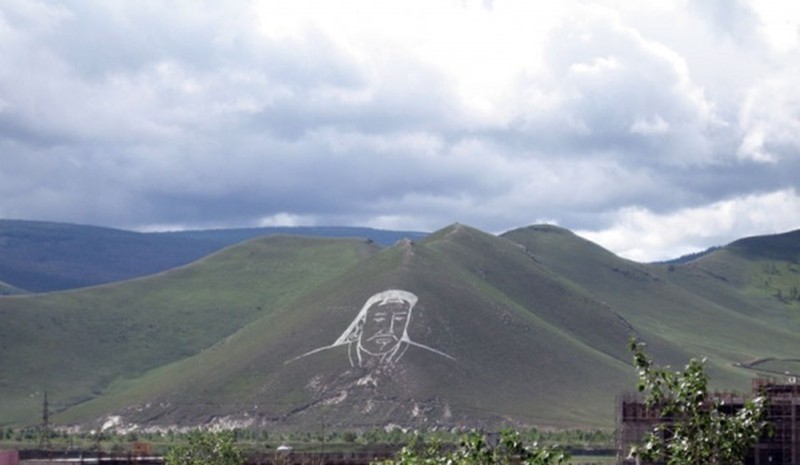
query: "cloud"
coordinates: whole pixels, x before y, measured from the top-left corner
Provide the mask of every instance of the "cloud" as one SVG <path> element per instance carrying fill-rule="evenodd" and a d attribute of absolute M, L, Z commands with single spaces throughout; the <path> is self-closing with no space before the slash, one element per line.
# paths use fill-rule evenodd
<path fill-rule="evenodd" d="M 536 76 L 528 84 L 532 89 L 528 94 L 533 96 L 528 107 L 521 109 L 520 127 L 533 140 L 549 140 L 548 149 L 565 154 L 583 154 L 589 150 L 613 153 L 615 157 L 639 164 L 664 165 L 693 165 L 714 163 L 715 155 L 711 131 L 721 124 L 716 115 L 713 104 L 706 99 L 702 88 L 693 82 L 687 64 L 678 53 L 663 44 L 645 37 L 637 30 L 623 23 L 619 17 L 605 10 L 592 11 L 567 22 L 553 32 L 547 43 L 547 72 Z"/>
<path fill-rule="evenodd" d="M 756 1 L 750 2 L 750 7 L 758 14 L 759 24 L 758 33 L 762 36 L 773 50 L 780 54 L 795 51 L 800 41 L 800 34 L 798 34 L 798 25 L 800 21 L 800 5 L 792 2 L 788 3 L 777 0 Z"/>
<path fill-rule="evenodd" d="M 578 231 L 579 234 L 610 249 L 627 258 L 639 261 L 651 261 L 667 259 L 702 250 L 711 245 L 724 245 L 742 237 L 783 232 L 795 228 L 800 222 L 800 197 L 794 190 L 789 189 L 769 193 L 748 195 L 717 202 L 702 207 L 682 209 L 666 214 L 659 215 L 642 208 L 624 208 L 616 212 L 613 227 L 599 231 Z"/>
<path fill-rule="evenodd" d="M 737 152 L 740 157 L 760 162 L 773 163 L 788 159 L 797 159 L 800 155 L 800 115 L 797 110 L 800 106 L 800 91 L 793 83 L 791 76 L 797 76 L 800 71 L 798 65 L 792 65 L 779 73 L 768 76 L 749 89 L 741 110 L 740 126 L 745 135 Z"/>
<path fill-rule="evenodd" d="M 715 237 L 687 236 L 667 248 L 616 226 L 634 211 L 657 218 L 714 208 L 722 202 L 800 190 L 798 143 L 797 43 L 784 25 L 779 35 L 765 32 L 779 20 L 770 6 L 738 2 L 729 9 L 726 2 L 532 2 L 511 0 L 451 2 L 354 0 L 339 2 L 285 1 L 201 3 L 15 2 L 0 2 L 0 213 L 2 217 L 71 221 L 139 229 L 280 224 L 352 224 L 432 230 L 456 221 L 497 232 L 547 218 L 569 228 L 598 233 L 616 247 L 681 251 L 711 245 Z M 750 231 L 763 224 L 746 214 L 733 230 Z M 635 220 L 637 231 L 658 221 Z M 787 21 L 797 27 L 800 19 L 788 14 Z M 615 231 L 626 240 L 610 240 Z"/>
<path fill-rule="evenodd" d="M 714 32 L 724 35 L 728 39 L 743 44 L 755 40 L 759 31 L 760 23 L 758 16 L 748 2 L 741 0 L 695 0 L 690 2 L 688 6 L 691 11 L 697 12 L 711 25 Z"/>

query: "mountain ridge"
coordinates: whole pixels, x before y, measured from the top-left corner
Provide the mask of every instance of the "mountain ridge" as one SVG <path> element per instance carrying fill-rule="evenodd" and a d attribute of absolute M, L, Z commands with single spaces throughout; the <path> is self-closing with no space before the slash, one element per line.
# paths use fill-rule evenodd
<path fill-rule="evenodd" d="M 383 246 L 389 245 L 403 237 L 422 238 L 426 233 L 410 231 L 394 231 L 357 227 L 275 227 L 177 231 L 173 232 L 138 232 L 106 227 L 37 221 L 0 219 L 0 281 L 8 284 L 7 292 L 49 292 L 80 288 L 116 282 L 157 273 L 193 262 L 225 247 L 264 235 L 289 235 L 319 237 L 354 237 L 370 239 Z"/>
<path fill-rule="evenodd" d="M 34 423 L 40 411 L 35 392 L 49 391 L 55 422 L 95 428 L 114 415 L 127 428 L 181 427 L 191 425 L 233 425 L 274 429 L 304 429 L 323 421 L 332 427 L 364 429 L 389 423 L 414 428 L 446 428 L 463 425 L 492 428 L 501 426 L 608 427 L 613 421 L 613 396 L 634 384 L 626 342 L 633 333 L 646 343 L 655 358 L 678 367 L 691 356 L 706 356 L 713 381 L 727 389 L 748 389 L 751 376 L 800 371 L 794 356 L 800 340 L 800 320 L 794 316 L 798 305 L 775 295 L 776 286 L 796 285 L 794 234 L 750 246 L 767 250 L 769 258 L 732 247 L 685 264 L 643 264 L 625 260 L 561 227 L 545 226 L 518 228 L 498 236 L 456 223 L 417 240 L 403 240 L 384 248 L 365 240 L 270 236 L 234 245 L 204 259 L 166 273 L 94 288 L 19 297 L 0 297 L 0 316 L 11 323 L 0 330 L 1 425 Z M 362 337 L 346 339 L 347 328 L 367 327 L 376 296 L 390 296 L 406 329 L 389 345 L 402 353 L 389 364 L 362 353 Z M 774 252 L 786 246 L 787 255 L 778 261 Z"/>

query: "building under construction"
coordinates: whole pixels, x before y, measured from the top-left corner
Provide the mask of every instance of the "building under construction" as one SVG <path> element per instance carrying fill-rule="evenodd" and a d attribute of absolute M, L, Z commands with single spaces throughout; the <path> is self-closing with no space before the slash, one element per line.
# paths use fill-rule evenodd
<path fill-rule="evenodd" d="M 754 447 L 747 454 L 746 465 L 800 465 L 800 385 L 795 377 L 782 381 L 772 379 L 753 379 L 753 394 L 745 395 L 729 393 L 713 393 L 712 398 L 719 401 L 725 410 L 730 413 L 742 408 L 747 400 L 760 393 L 767 397 L 767 421 L 771 426 Z M 617 404 L 617 430 L 616 445 L 618 453 L 617 464 L 636 464 L 635 460 L 628 457 L 629 452 L 634 444 L 640 443 L 653 429 L 659 423 L 669 424 L 669 419 L 662 418 L 658 408 L 646 406 L 640 395 L 626 394 L 619 398 Z"/>

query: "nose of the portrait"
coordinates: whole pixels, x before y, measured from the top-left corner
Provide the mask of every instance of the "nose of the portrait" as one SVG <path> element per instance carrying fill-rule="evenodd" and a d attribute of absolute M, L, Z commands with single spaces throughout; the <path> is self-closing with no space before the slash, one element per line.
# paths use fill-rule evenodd
<path fill-rule="evenodd" d="M 376 336 L 385 335 L 394 335 L 394 323 L 391 317 L 377 323 L 375 334 Z"/>

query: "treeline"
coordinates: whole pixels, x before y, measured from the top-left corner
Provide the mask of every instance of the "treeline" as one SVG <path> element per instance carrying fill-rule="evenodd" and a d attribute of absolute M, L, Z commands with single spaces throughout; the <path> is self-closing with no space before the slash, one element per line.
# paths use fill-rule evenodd
<path fill-rule="evenodd" d="M 273 450 L 281 445 L 288 445 L 298 450 L 318 451 L 323 449 L 331 451 L 338 450 L 364 450 L 385 446 L 399 447 L 411 443 L 428 443 L 457 444 L 467 429 L 435 430 L 409 430 L 398 428 L 378 428 L 366 430 L 344 430 L 333 428 L 321 428 L 317 431 L 278 432 L 260 429 L 232 429 L 233 440 L 245 451 Z M 187 442 L 191 432 L 171 430 L 148 432 L 131 431 L 126 433 L 86 431 L 76 432 L 54 429 L 43 434 L 41 428 L 36 427 L 16 429 L 8 427 L 0 430 L 0 443 L 20 449 L 40 449 L 98 451 L 113 453 L 127 453 L 145 444 L 155 453 L 162 453 L 170 447 Z M 557 444 L 570 448 L 613 448 L 613 432 L 597 429 L 589 430 L 575 429 L 555 431 L 530 428 L 519 430 L 520 438 L 526 442 L 544 444 Z"/>

